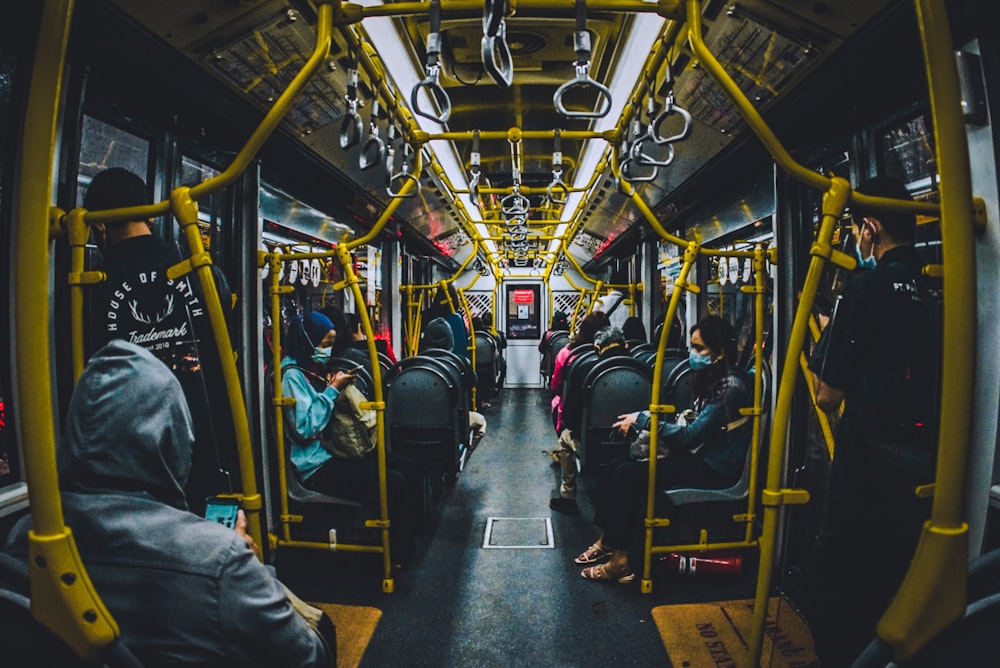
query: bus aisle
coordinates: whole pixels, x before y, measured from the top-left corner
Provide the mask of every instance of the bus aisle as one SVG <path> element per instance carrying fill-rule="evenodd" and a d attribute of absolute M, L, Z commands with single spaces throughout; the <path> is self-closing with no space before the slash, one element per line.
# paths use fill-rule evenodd
<path fill-rule="evenodd" d="M 652 607 L 678 601 L 746 598 L 752 595 L 751 574 L 723 581 L 661 576 L 652 596 L 641 595 L 638 584 L 614 585 L 584 581 L 572 559 L 597 537 L 589 493 L 595 482 L 586 476 L 581 482 L 580 516 L 568 516 L 549 510 L 548 501 L 558 491 L 559 471 L 547 453 L 557 443 L 548 416 L 548 392 L 508 389 L 486 410 L 487 434 L 471 457 L 454 488 L 446 490 L 433 507 L 428 525 L 418 540 L 418 555 L 406 570 L 397 574 L 395 593 L 385 595 L 378 590 L 379 562 L 370 555 L 314 553 L 284 550 L 275 563 L 282 579 L 305 599 L 379 608 L 382 614 L 361 665 L 491 666 L 530 665 L 590 666 L 625 665 L 666 665 L 667 657 L 651 615 Z M 537 545 L 550 540 L 545 520 L 551 520 L 551 548 Z M 483 547 L 488 524 L 492 547 Z"/>

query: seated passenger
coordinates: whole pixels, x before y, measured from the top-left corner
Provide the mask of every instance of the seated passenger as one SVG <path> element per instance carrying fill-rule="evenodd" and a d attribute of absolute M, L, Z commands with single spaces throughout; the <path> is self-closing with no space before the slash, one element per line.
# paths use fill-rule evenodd
<path fill-rule="evenodd" d="M 356 331 L 360 329 L 360 320 L 356 314 L 350 313 L 345 313 L 334 305 L 327 305 L 322 308 L 321 313 L 329 318 L 334 327 L 334 332 L 349 332 L 350 336 L 337 336 L 331 346 L 330 359 L 345 359 L 357 364 L 362 364 L 369 375 L 373 375 L 373 370 L 365 339 L 360 340 L 361 346 L 356 345 L 358 341 Z"/>
<path fill-rule="evenodd" d="M 645 328 L 641 319 L 636 316 L 629 316 L 622 325 L 622 331 L 627 341 L 636 341 L 644 343 L 647 341 Z"/>
<path fill-rule="evenodd" d="M 558 351 L 552 351 L 552 343 L 554 335 L 560 332 L 569 331 L 569 323 L 567 315 L 560 310 L 556 310 L 552 316 L 550 328 L 543 333 L 538 344 L 538 350 L 540 354 L 539 365 L 539 370 L 544 379 L 553 365 L 549 362 Z"/>
<path fill-rule="evenodd" d="M 568 363 L 578 354 L 590 351 L 597 331 L 610 325 L 607 315 L 596 310 L 584 318 L 578 326 L 568 345 L 561 349 L 555 358 L 550 386 L 553 396 L 551 402 L 551 413 L 557 436 L 561 435 L 563 430 L 562 419 L 562 401 L 564 373 Z"/>
<path fill-rule="evenodd" d="M 292 464 L 302 484 L 312 490 L 338 496 L 365 497 L 372 495 L 375 462 L 373 457 L 355 458 L 336 457 L 322 442 L 321 434 L 333 416 L 337 396 L 356 376 L 340 371 L 329 373 L 324 370 L 337 336 L 333 323 L 324 314 L 314 311 L 294 318 L 289 324 L 282 363 L 282 388 L 284 395 L 296 399 L 289 418 L 284 421 L 285 434 Z M 390 521 L 390 555 L 396 567 L 402 567 L 415 552 L 413 511 L 416 507 L 418 477 L 411 459 L 387 453 L 387 487 Z"/>
<path fill-rule="evenodd" d="M 349 313 L 344 314 L 353 338 L 352 344 L 354 348 L 359 350 L 367 355 L 367 340 L 364 333 L 360 317 L 357 313 Z M 377 352 L 386 355 L 390 362 L 395 363 L 397 359 L 393 350 L 387 339 L 376 336 L 375 340 Z"/>
<path fill-rule="evenodd" d="M 578 431 L 581 425 L 575 424 L 577 419 L 565 421 L 559 439 L 559 449 L 554 456 L 560 464 L 561 475 L 560 496 L 550 498 L 550 509 L 573 515 L 580 514 L 576 499 L 576 483 L 577 467 L 575 456 L 579 449 L 581 435 Z M 619 328 L 603 327 L 594 334 L 593 344 L 598 353 L 598 359 L 591 364 L 590 369 L 597 361 L 616 356 L 629 356 L 625 338 Z M 567 411 L 565 406 L 560 404 L 565 416 L 572 412 L 576 418 L 582 418 L 582 406 L 573 406 Z M 584 370 L 583 377 L 587 374 Z"/>
<path fill-rule="evenodd" d="M 235 531 L 189 512 L 183 489 L 190 470 L 194 438 L 191 418 L 180 384 L 168 367 L 143 347 L 115 339 L 93 354 L 73 393 L 57 451 L 62 508 L 84 566 L 100 598 L 119 625 L 123 643 L 143 665 L 294 666 L 331 666 L 334 653 L 295 609 L 271 571 L 256 558 L 241 510 Z M 26 560 L 31 517 L 24 517 L 11 529 L 6 550 Z"/>
<path fill-rule="evenodd" d="M 439 317 L 430 321 L 422 332 L 420 350 L 434 349 L 453 350 L 454 343 L 452 329 L 445 318 Z M 473 438 L 469 449 L 474 449 L 486 434 L 486 419 L 481 413 L 469 410 L 469 423 L 473 433 Z"/>
<path fill-rule="evenodd" d="M 421 322 L 428 324 L 434 319 L 441 318 L 445 320 L 452 330 L 452 346 L 449 350 L 463 358 L 470 359 L 469 344 L 469 333 L 464 319 L 459 311 L 461 304 L 457 291 L 451 283 L 447 283 L 445 288 L 438 286 L 431 306 L 423 311 L 421 317 Z"/>
<path fill-rule="evenodd" d="M 695 374 L 692 386 L 694 398 L 693 414 L 685 412 L 684 419 L 673 423 L 661 421 L 659 426 L 656 480 L 658 489 L 689 487 L 712 489 L 730 487 L 742 476 L 752 432 L 752 422 L 738 411 L 752 404 L 752 394 L 745 374 L 733 365 L 737 352 L 735 330 L 729 322 L 717 316 L 707 316 L 691 329 L 689 360 Z M 598 500 L 594 523 L 604 530 L 597 541 L 574 560 L 581 565 L 598 564 L 584 569 L 581 574 L 584 579 L 628 583 L 635 578 L 627 557 L 634 529 L 643 511 L 647 492 L 649 441 L 640 438 L 632 442 L 629 455 L 612 465 Z M 648 430 L 650 422 L 649 411 L 622 415 L 614 426 L 633 436 Z"/>

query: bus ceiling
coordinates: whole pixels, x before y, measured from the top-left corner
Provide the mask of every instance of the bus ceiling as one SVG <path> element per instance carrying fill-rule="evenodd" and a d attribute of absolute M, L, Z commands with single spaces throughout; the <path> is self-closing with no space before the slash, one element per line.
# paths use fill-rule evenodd
<path fill-rule="evenodd" d="M 418 185 L 396 211 L 399 227 L 427 240 L 426 248 L 460 264 L 479 238 L 492 265 L 515 258 L 538 258 L 553 264 L 566 252 L 587 268 L 599 266 L 651 231 L 628 196 L 634 187 L 668 230 L 683 211 L 683 193 L 708 166 L 746 154 L 745 165 L 767 156 L 753 151 L 740 113 L 688 50 L 683 21 L 685 1 L 558 2 L 539 0 L 485 3 L 460 0 L 383 4 L 377 0 L 361 0 L 360 7 L 342 4 L 343 25 L 335 27 L 329 63 L 309 84 L 282 126 L 304 151 L 327 164 L 340 184 L 358 194 L 350 205 L 355 220 L 371 222 L 408 180 Z M 314 49 L 317 14 L 313 2 L 281 0 L 148 3 L 141 0 L 110 0 L 97 6 L 155 36 L 163 45 L 230 89 L 250 109 L 267 110 Z M 748 97 L 763 113 L 788 105 L 796 85 L 858 31 L 900 4 L 892 1 L 851 0 L 837 3 L 802 3 L 791 0 L 704 2 L 705 42 Z M 80 2 L 77 13 L 92 17 L 89 6 Z M 109 30 L 102 14 L 96 34 Z"/>

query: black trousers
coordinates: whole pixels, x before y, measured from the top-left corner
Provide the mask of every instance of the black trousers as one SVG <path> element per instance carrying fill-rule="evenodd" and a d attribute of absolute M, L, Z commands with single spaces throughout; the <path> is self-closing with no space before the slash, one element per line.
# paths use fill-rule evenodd
<path fill-rule="evenodd" d="M 626 457 L 614 461 L 609 464 L 601 481 L 594 522 L 604 530 L 603 543 L 606 547 L 625 550 L 629 549 L 636 527 L 641 525 L 641 519 L 644 515 L 648 484 L 648 462 L 638 462 Z M 657 461 L 656 482 L 657 489 L 692 487 L 711 489 L 728 487 L 735 482 L 732 476 L 719 473 L 707 465 L 702 458 L 683 451 L 671 452 L 670 457 Z"/>
<path fill-rule="evenodd" d="M 415 543 L 416 509 L 421 507 L 420 488 L 421 478 L 415 461 L 403 455 L 388 453 L 386 475 L 389 519 L 391 523 L 390 534 L 390 550 L 393 563 L 405 563 L 411 559 L 416 549 Z M 376 459 L 374 452 L 361 459 L 348 459 L 332 458 L 306 479 L 303 484 L 310 489 L 334 495 L 360 498 L 375 499 L 377 492 L 375 468 Z"/>
<path fill-rule="evenodd" d="M 915 498 L 914 487 L 932 481 L 930 472 L 919 473 L 900 467 L 900 457 L 884 457 L 885 447 L 854 434 L 853 441 L 841 440 L 838 433 L 838 449 L 833 463 L 823 525 L 815 544 L 808 570 L 806 611 L 819 657 L 825 668 L 849 665 L 874 638 L 878 620 L 890 604 L 903 579 L 916 547 L 924 523 L 930 516 L 932 500 Z"/>

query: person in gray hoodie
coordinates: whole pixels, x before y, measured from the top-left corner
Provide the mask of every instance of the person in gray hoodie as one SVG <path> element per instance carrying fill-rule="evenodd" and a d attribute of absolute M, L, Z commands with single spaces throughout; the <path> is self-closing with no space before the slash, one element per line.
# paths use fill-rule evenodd
<path fill-rule="evenodd" d="M 57 455 L 63 514 L 96 591 L 119 625 L 125 646 L 146 666 L 191 664 L 221 666 L 332 666 L 335 652 L 296 610 L 270 568 L 259 562 L 241 510 L 236 531 L 189 512 L 183 489 L 190 471 L 193 438 L 192 421 L 180 384 L 168 367 L 145 348 L 115 339 L 93 354 L 73 393 Z M 30 515 L 17 522 L 9 534 L 6 551 L 26 561 Z"/>

